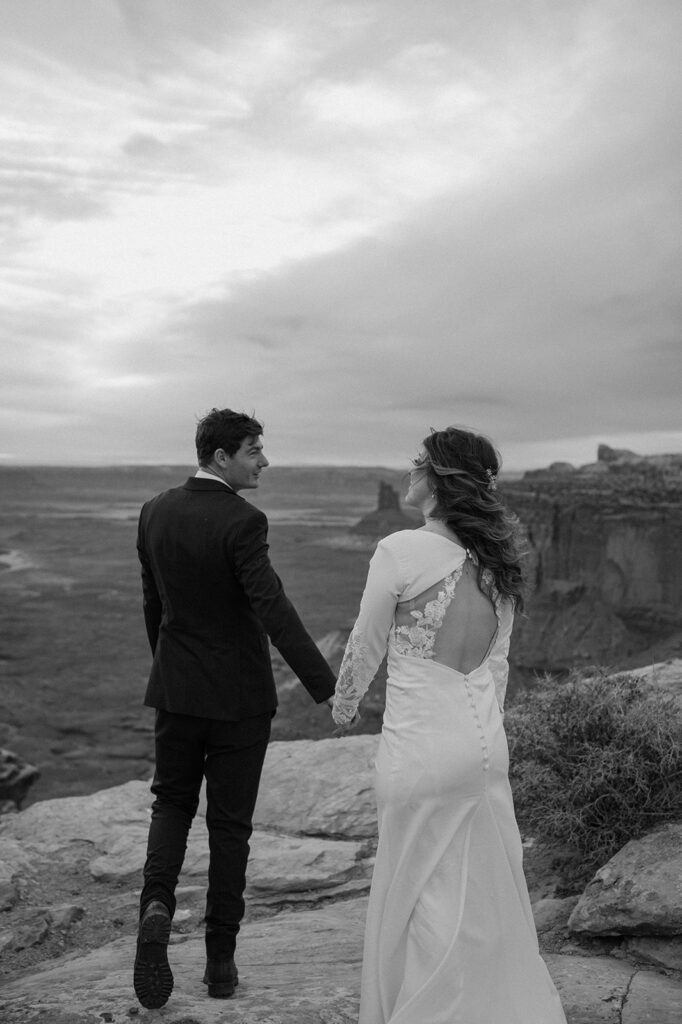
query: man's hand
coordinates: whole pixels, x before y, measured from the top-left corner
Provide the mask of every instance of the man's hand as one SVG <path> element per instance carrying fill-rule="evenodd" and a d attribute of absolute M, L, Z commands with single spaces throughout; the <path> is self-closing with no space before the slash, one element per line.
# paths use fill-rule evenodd
<path fill-rule="evenodd" d="M 361 716 L 357 711 L 351 721 L 347 723 L 338 725 L 332 735 L 336 737 L 341 737 L 348 733 L 351 729 L 361 721 Z"/>
<path fill-rule="evenodd" d="M 344 735 L 361 721 L 361 717 L 357 710 L 353 718 L 350 722 L 342 724 L 337 724 L 332 734 L 333 736 L 340 737 Z M 333 710 L 334 702 L 334 698 L 327 698 L 326 702 L 330 709 Z"/>

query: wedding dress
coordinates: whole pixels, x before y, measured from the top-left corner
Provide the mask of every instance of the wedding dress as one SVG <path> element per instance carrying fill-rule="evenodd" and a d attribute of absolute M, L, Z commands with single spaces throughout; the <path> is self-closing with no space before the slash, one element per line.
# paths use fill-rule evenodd
<path fill-rule="evenodd" d="M 479 587 L 477 564 L 469 553 L 446 536 L 423 529 L 401 531 L 381 540 L 373 557 L 358 616 L 342 662 L 334 700 L 334 716 L 338 723 L 349 723 L 388 649 L 388 675 L 385 712 L 375 767 L 379 838 L 366 923 L 359 1024 L 566 1024 L 559 998 L 539 951 L 522 864 L 522 850 L 508 778 L 508 750 L 501 717 L 508 673 L 507 656 L 513 621 L 513 603 L 497 594 L 492 573 L 484 569 Z"/>

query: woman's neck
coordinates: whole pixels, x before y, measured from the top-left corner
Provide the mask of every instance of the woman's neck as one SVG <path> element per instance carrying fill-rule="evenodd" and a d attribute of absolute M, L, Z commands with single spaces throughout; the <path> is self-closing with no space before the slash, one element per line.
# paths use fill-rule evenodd
<path fill-rule="evenodd" d="M 450 528 L 445 520 L 438 518 L 432 517 L 427 514 L 425 517 L 425 523 L 422 529 L 426 531 L 441 534 L 450 538 L 453 538 L 459 542 L 454 531 Z"/>

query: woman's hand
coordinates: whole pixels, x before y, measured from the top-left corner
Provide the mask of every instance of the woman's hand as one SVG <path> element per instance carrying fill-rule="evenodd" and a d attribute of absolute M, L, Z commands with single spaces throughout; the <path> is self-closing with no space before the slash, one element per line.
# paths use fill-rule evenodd
<path fill-rule="evenodd" d="M 337 724 L 336 728 L 333 732 L 333 736 L 338 738 L 343 736 L 348 733 L 351 729 L 361 721 L 361 717 L 357 710 L 353 718 L 350 722 L 342 724 Z"/>
<path fill-rule="evenodd" d="M 345 734 L 357 724 L 361 721 L 361 717 L 357 709 L 353 717 L 349 722 L 341 724 L 335 723 L 336 727 L 332 735 L 338 737 L 339 737 Z M 334 708 L 334 697 L 326 699 L 326 703 L 332 712 Z"/>

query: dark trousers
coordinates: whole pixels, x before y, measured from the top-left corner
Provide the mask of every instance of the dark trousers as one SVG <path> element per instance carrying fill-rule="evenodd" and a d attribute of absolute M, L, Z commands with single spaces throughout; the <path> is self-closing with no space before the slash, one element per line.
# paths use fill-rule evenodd
<path fill-rule="evenodd" d="M 234 954 L 236 937 L 244 911 L 245 878 L 253 816 L 262 767 L 270 734 L 271 712 L 235 723 L 171 713 L 160 709 L 156 712 L 155 742 L 156 766 L 151 790 L 154 795 L 140 907 L 140 914 L 152 900 L 159 900 L 167 906 L 172 917 L 175 911 L 175 890 L 185 854 L 189 829 L 197 810 L 202 779 L 206 777 L 207 814 L 206 818 L 209 840 L 209 869 L 205 920 L 207 957 L 225 960 Z"/>

